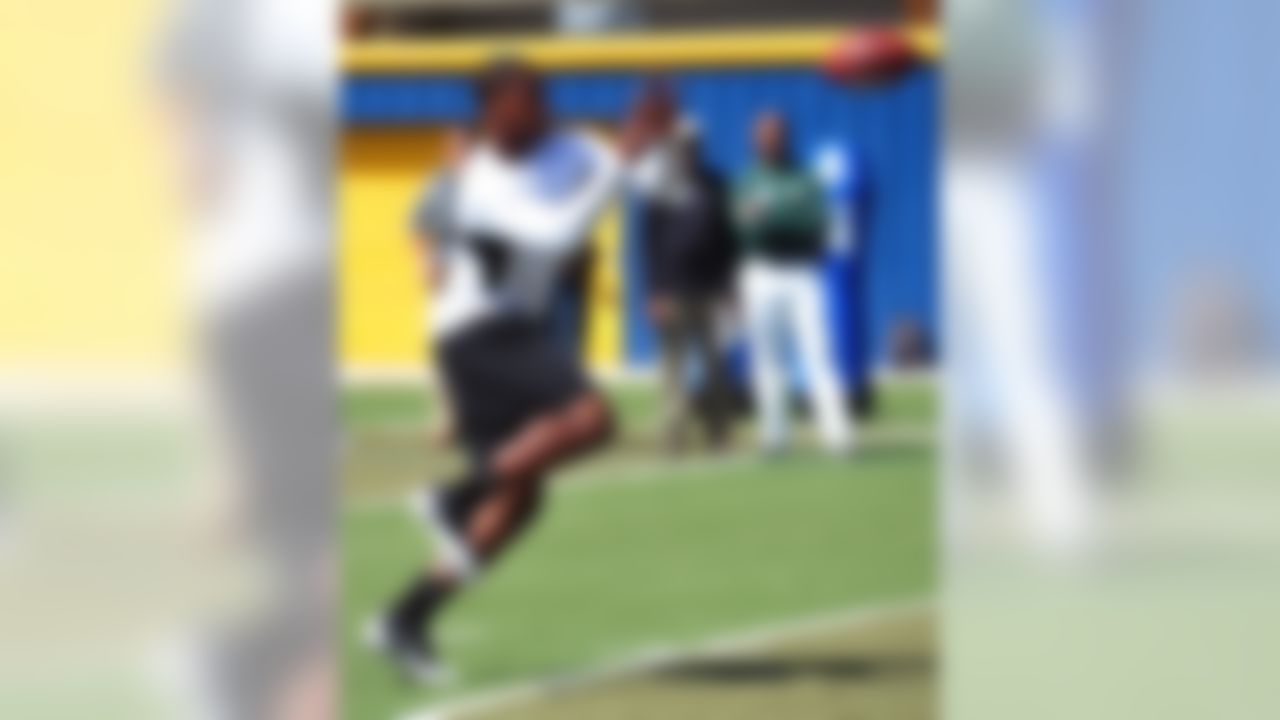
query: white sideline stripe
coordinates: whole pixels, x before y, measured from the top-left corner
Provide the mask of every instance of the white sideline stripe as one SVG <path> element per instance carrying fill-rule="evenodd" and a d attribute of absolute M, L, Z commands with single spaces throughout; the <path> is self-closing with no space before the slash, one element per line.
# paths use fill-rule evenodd
<path fill-rule="evenodd" d="M 832 631 L 866 627 L 888 619 L 930 609 L 934 603 L 926 597 L 837 612 L 769 625 L 684 646 L 651 649 L 589 669 L 515 683 L 407 713 L 397 720 L 458 720 L 519 705 L 532 704 L 559 695 L 635 675 L 641 675 L 684 660 L 737 654 L 762 649 L 780 642 Z"/>

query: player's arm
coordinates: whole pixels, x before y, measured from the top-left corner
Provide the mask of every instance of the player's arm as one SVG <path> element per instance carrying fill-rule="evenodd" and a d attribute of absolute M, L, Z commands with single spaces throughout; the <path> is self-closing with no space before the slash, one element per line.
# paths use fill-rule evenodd
<path fill-rule="evenodd" d="M 426 286 L 432 289 L 438 288 L 443 281 L 443 269 L 439 261 L 439 244 L 447 240 L 442 235 L 447 232 L 449 205 L 453 202 L 452 191 L 448 190 L 441 178 L 437 177 L 427 188 L 411 219 L 413 246 L 416 252 L 417 265 L 421 270 Z"/>
<path fill-rule="evenodd" d="M 500 211 L 487 213 L 483 221 L 485 231 L 495 236 L 517 238 L 527 247 L 554 253 L 568 252 L 585 238 L 591 226 L 618 189 L 622 176 L 622 162 L 616 153 L 598 140 L 584 140 L 584 146 L 590 157 L 588 170 L 575 191 L 561 199 L 550 201 L 533 193 L 522 193 L 503 198 Z"/>

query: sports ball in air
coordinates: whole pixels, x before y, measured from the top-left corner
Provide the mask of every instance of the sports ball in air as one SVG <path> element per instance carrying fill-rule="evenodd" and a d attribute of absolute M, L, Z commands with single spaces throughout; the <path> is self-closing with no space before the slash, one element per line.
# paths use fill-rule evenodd
<path fill-rule="evenodd" d="M 831 79 L 842 84 L 854 86 L 877 86 L 886 84 L 903 76 L 919 62 L 919 57 L 909 39 L 898 29 L 880 26 L 869 26 L 850 30 L 843 35 L 824 60 L 823 71 Z"/>

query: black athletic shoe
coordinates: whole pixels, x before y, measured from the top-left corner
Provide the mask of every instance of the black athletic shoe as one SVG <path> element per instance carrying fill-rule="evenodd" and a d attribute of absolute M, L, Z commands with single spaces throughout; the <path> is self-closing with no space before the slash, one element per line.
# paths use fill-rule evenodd
<path fill-rule="evenodd" d="M 380 615 L 370 620 L 364 629 L 364 640 L 369 647 L 383 655 L 402 675 L 417 684 L 430 685 L 444 684 L 452 680 L 452 674 L 439 660 L 431 643 L 402 629 L 398 629 L 387 617 Z"/>

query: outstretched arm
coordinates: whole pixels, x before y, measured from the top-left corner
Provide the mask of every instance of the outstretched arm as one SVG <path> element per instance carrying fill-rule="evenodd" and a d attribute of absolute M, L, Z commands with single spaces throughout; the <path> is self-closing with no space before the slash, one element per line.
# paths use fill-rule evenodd
<path fill-rule="evenodd" d="M 499 237 L 519 237 L 525 246 L 556 253 L 569 251 L 586 236 L 592 224 L 619 187 L 622 163 L 617 154 L 601 142 L 590 140 L 583 143 L 589 154 L 587 173 L 572 192 L 561 198 L 551 199 L 532 193 L 514 193 L 509 197 L 502 198 L 500 212 L 488 212 L 480 221 L 483 230 Z"/>

